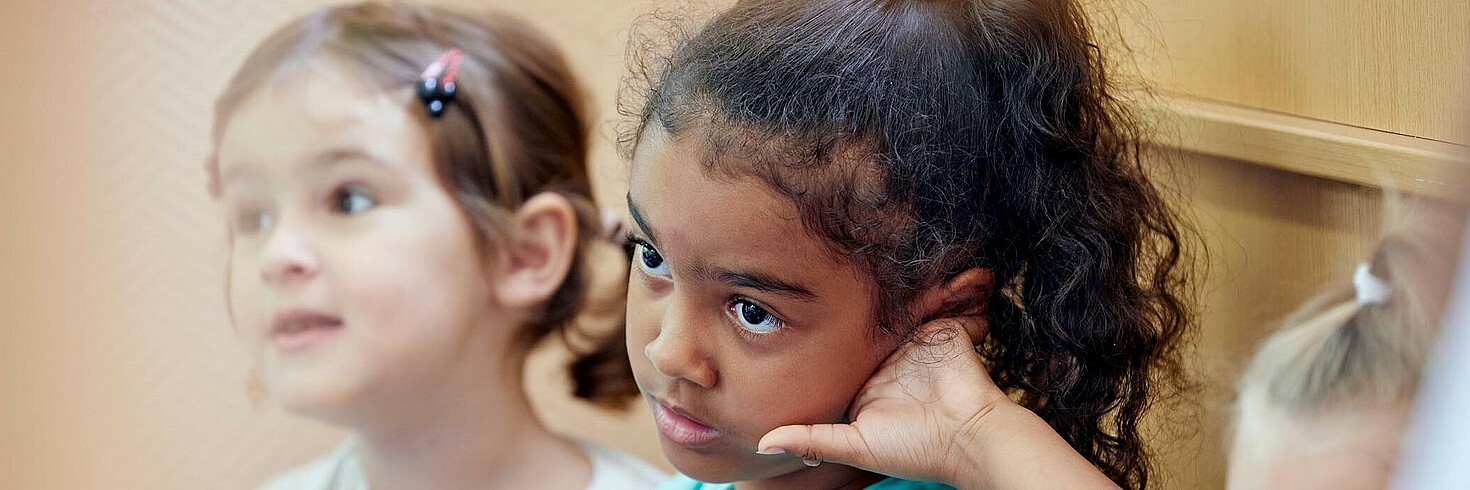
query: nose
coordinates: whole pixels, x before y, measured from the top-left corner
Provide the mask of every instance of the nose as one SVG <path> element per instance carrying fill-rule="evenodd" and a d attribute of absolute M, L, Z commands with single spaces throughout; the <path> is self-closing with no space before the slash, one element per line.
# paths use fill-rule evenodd
<path fill-rule="evenodd" d="M 312 249 L 307 236 L 298 229 L 293 227 L 283 219 L 272 232 L 261 254 L 260 267 L 261 278 L 266 284 L 276 287 L 285 287 L 303 282 L 313 277 L 320 271 L 320 260 Z"/>
<path fill-rule="evenodd" d="M 713 363 L 701 344 L 698 326 L 687 313 L 688 308 L 682 308 L 677 297 L 671 297 L 661 322 L 661 326 L 657 337 L 645 346 L 644 353 L 654 368 L 663 375 L 675 379 L 683 379 L 703 388 L 712 388 L 718 380 L 718 375 Z"/>

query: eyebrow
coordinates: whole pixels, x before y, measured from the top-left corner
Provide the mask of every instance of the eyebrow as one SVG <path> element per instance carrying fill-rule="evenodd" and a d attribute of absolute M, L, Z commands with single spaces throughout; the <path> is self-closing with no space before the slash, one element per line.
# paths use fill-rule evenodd
<path fill-rule="evenodd" d="M 805 287 L 787 282 L 766 274 L 751 272 L 739 272 L 721 268 L 714 270 L 712 275 L 719 280 L 736 287 L 746 288 L 799 299 L 810 299 L 815 298 L 815 294 Z"/>
<path fill-rule="evenodd" d="M 365 162 L 382 169 L 390 171 L 397 171 L 397 166 L 360 149 L 354 148 L 333 148 L 322 152 L 312 159 L 309 168 L 325 169 L 351 162 Z M 221 168 L 219 175 L 219 184 L 221 189 L 225 188 L 229 182 L 235 181 L 245 176 L 259 178 L 261 173 L 258 166 L 247 163 Z"/>
<path fill-rule="evenodd" d="M 359 148 L 333 148 L 322 152 L 312 159 L 312 166 L 324 168 L 328 168 L 351 162 L 365 162 L 381 169 L 395 172 L 399 170 L 398 166 Z"/>
<path fill-rule="evenodd" d="M 642 232 L 650 238 L 648 239 L 656 245 L 658 241 L 656 234 L 652 228 L 646 224 L 638 208 L 634 203 L 631 197 L 631 192 L 626 197 L 627 206 L 631 216 L 635 223 Z"/>
<path fill-rule="evenodd" d="M 817 297 L 811 290 L 803 286 L 782 280 L 768 274 L 756 272 L 744 272 L 721 268 L 716 268 L 707 272 L 707 276 L 735 287 L 745 288 L 800 299 L 811 299 Z M 651 227 L 644 220 L 638 208 L 628 193 L 626 200 L 630 214 L 634 222 L 653 243 L 657 244 L 656 235 Z"/>

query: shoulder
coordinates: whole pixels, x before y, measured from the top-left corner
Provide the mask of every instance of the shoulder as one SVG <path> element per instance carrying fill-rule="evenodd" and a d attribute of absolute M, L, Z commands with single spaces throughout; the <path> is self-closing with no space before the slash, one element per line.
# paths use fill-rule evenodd
<path fill-rule="evenodd" d="M 920 481 L 905 480 L 894 478 L 887 478 L 867 487 L 866 490 L 953 490 L 953 487 L 941 483 Z"/>
<path fill-rule="evenodd" d="M 651 489 L 668 479 L 668 475 L 644 461 L 628 453 L 586 441 L 577 441 L 587 453 L 592 466 L 593 475 L 587 490 L 639 489 L 637 488 Z"/>
<path fill-rule="evenodd" d="M 354 447 L 350 441 L 340 446 L 330 454 L 293 468 L 277 475 L 258 487 L 257 490 L 328 490 L 346 488 L 356 488 L 349 483 L 362 480 L 346 473 L 357 472 Z"/>
<path fill-rule="evenodd" d="M 323 490 L 328 489 L 338 463 L 328 456 L 310 462 L 290 469 L 275 476 L 257 488 L 257 490 Z"/>
<path fill-rule="evenodd" d="M 718 484 L 701 482 L 681 474 L 675 474 L 672 478 L 666 479 L 662 484 L 657 487 L 658 490 L 729 490 L 733 488 L 733 485 L 728 483 Z"/>

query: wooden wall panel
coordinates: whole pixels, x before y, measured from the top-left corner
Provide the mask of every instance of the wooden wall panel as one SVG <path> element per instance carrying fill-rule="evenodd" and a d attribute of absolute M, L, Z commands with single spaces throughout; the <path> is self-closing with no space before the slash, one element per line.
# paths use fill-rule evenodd
<path fill-rule="evenodd" d="M 1467 105 L 1465 75 L 1470 52 L 1470 2 L 1459 0 L 1390 1 L 1386 0 L 1126 0 L 1131 3 L 1091 2 L 1121 19 L 1133 47 L 1139 51 L 1140 66 L 1148 81 L 1160 89 L 1224 102 L 1385 131 L 1459 143 L 1470 141 L 1470 127 L 1463 111 Z"/>

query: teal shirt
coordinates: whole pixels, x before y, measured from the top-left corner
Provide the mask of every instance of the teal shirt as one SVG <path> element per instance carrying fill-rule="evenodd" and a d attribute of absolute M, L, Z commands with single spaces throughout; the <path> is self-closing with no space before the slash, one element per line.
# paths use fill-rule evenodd
<path fill-rule="evenodd" d="M 953 490 L 953 487 L 938 483 L 904 480 L 893 478 L 887 478 L 866 487 L 866 490 Z M 658 490 L 731 490 L 735 487 L 733 483 L 707 483 L 698 481 L 681 474 L 676 474 L 673 478 L 658 486 Z"/>

